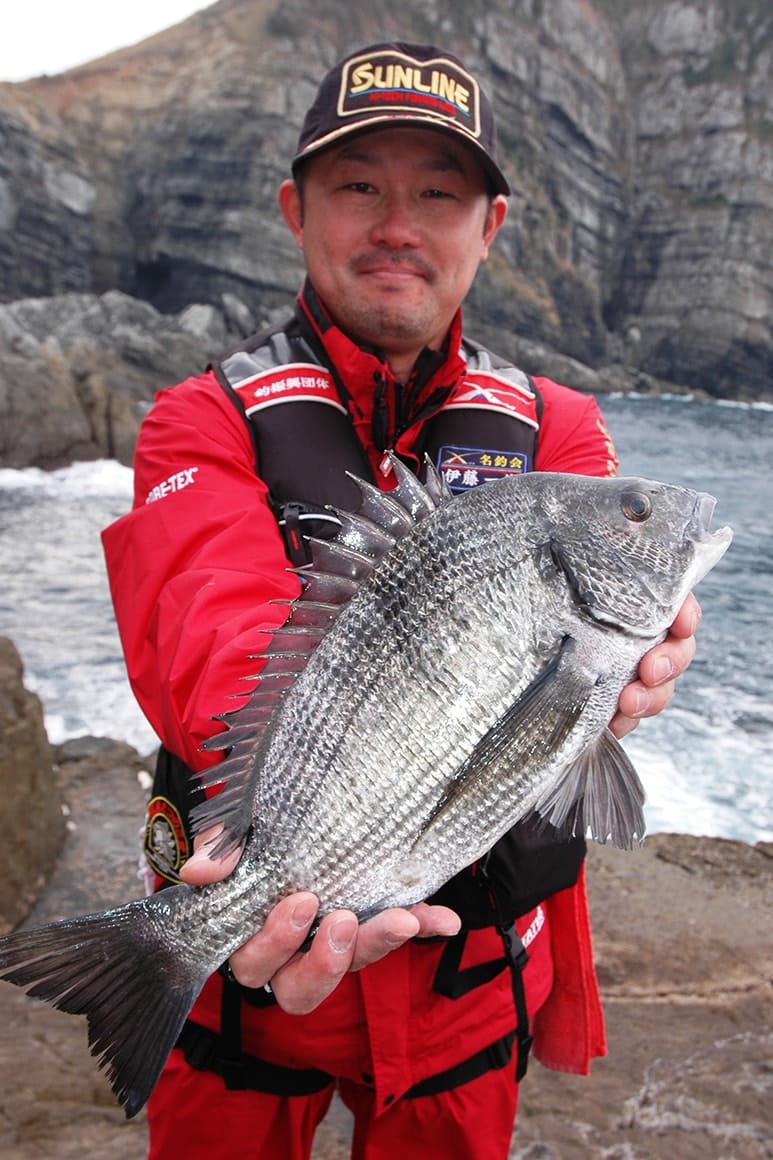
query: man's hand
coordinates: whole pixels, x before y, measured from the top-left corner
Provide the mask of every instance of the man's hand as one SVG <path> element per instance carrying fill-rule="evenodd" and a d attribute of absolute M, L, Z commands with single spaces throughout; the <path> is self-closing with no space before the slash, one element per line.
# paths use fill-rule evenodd
<path fill-rule="evenodd" d="M 643 656 L 639 665 L 638 678 L 623 689 L 619 698 L 618 711 L 610 723 L 610 729 L 616 737 L 621 738 L 637 726 L 641 718 L 655 715 L 665 708 L 673 695 L 676 678 L 687 669 L 695 654 L 696 644 L 694 635 L 700 622 L 701 612 L 700 605 L 691 593 L 685 601 L 675 619 L 665 640 Z"/>
<path fill-rule="evenodd" d="M 396 908 L 382 912 L 360 926 L 354 913 L 343 909 L 323 917 L 307 953 L 298 953 L 310 930 L 318 910 L 318 900 L 312 893 L 296 893 L 282 900 L 270 913 L 262 929 L 231 956 L 230 966 L 237 980 L 247 987 L 260 987 L 269 982 L 279 1004 L 289 1013 L 302 1014 L 311 1011 L 333 991 L 346 973 L 376 961 L 414 937 L 451 936 L 459 931 L 460 918 L 448 908 L 420 903 L 409 910 Z M 234 870 L 240 856 L 239 849 L 218 860 L 208 857 L 207 847 L 218 836 L 219 827 L 202 835 L 196 840 L 194 853 L 181 869 L 181 879 L 192 885 L 202 885 L 223 879 Z"/>

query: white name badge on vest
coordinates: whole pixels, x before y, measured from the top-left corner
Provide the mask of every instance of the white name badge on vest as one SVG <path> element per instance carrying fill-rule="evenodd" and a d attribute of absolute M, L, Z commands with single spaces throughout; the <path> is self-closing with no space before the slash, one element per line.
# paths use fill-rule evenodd
<path fill-rule="evenodd" d="M 453 492 L 458 493 L 508 475 L 523 474 L 529 470 L 528 454 L 520 451 L 507 451 L 444 445 L 438 448 L 436 466 L 441 476 Z"/>

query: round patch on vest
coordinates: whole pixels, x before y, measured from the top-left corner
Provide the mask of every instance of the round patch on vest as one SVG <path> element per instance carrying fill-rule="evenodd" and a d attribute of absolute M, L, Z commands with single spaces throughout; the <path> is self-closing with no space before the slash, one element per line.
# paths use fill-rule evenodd
<path fill-rule="evenodd" d="M 151 799 L 148 805 L 143 847 L 147 858 L 154 871 L 162 877 L 171 882 L 178 881 L 179 870 L 190 854 L 190 848 L 180 812 L 175 805 L 162 795 Z"/>
<path fill-rule="evenodd" d="M 529 456 L 523 451 L 505 451 L 444 445 L 438 448 L 436 466 L 438 471 L 452 492 L 461 492 L 508 475 L 521 474 L 529 471 Z"/>

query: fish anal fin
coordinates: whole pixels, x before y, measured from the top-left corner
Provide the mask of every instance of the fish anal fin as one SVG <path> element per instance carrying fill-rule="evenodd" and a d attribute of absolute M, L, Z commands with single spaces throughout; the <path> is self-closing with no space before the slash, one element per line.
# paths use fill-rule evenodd
<path fill-rule="evenodd" d="M 559 828 L 570 824 L 574 833 L 580 836 L 588 833 L 599 843 L 609 841 L 620 849 L 632 849 L 635 843 L 643 841 L 646 827 L 643 810 L 645 793 L 637 773 L 621 744 L 606 728 L 563 772 L 548 794 L 536 803 L 536 809 L 543 818 Z"/>

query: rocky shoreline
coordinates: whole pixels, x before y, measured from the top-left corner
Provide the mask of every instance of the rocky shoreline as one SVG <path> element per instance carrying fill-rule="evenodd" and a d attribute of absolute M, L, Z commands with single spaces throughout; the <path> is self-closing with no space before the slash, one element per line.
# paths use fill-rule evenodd
<path fill-rule="evenodd" d="M 589 883 L 597 964 L 608 1024 L 610 1057 L 595 1062 L 589 1078 L 553 1074 L 532 1061 L 523 1089 L 510 1160 L 674 1159 L 764 1160 L 773 1152 L 773 845 L 658 833 L 632 854 L 594 845 L 589 852 Z M 33 1000 L 11 985 L 0 984 L 0 1160 L 143 1159 L 147 1133 L 144 1113 L 128 1124 L 86 1047 L 85 1023 Z M 136 860 L 152 762 L 124 743 L 86 736 L 52 748 L 48 794 L 60 804 L 66 831 L 63 843 L 54 833 L 55 869 L 24 921 L 32 925 L 111 906 L 141 893 Z M 20 688 L 20 669 L 6 663 L 0 683 L 0 771 L 7 789 L 3 807 L 9 835 L 14 828 L 14 799 L 25 792 L 24 766 L 9 765 L 26 731 L 42 728 L 35 714 L 36 697 Z M 318 1133 L 313 1160 L 343 1160 L 348 1156 L 349 1118 L 337 1102 Z M 8 896 L 0 887 L 0 929 L 9 929 Z"/>
<path fill-rule="evenodd" d="M 0 305 L 0 467 L 54 469 L 78 460 L 114 458 L 130 466 L 141 421 L 151 404 L 154 393 L 204 369 L 208 363 L 251 333 L 287 316 L 290 306 L 256 318 L 235 295 L 224 295 L 219 305 L 192 305 L 175 315 L 162 314 L 149 304 L 115 290 L 99 295 L 73 293 Z M 617 360 L 595 368 L 539 343 L 511 335 L 512 355 L 525 371 L 567 383 L 582 391 L 601 395 L 614 392 L 711 398 L 706 392 L 658 379 L 636 366 Z M 744 401 L 756 401 L 751 393 Z"/>

